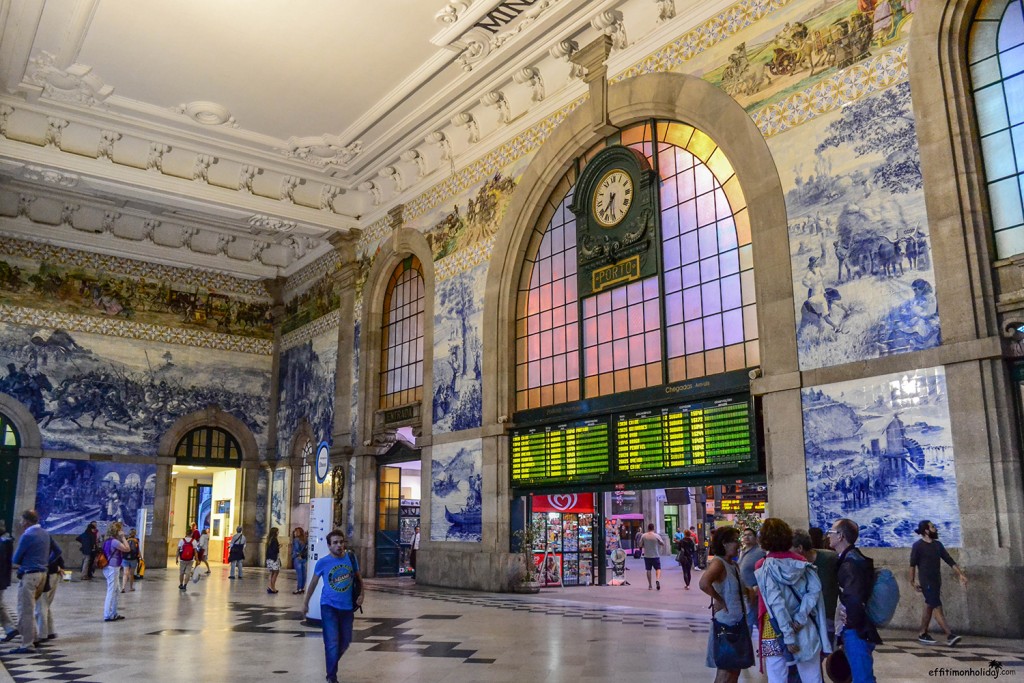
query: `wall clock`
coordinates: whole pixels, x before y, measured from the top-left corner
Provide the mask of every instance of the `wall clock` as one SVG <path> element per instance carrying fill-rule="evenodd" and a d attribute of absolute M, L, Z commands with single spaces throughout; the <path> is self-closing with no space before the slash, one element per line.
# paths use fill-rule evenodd
<path fill-rule="evenodd" d="M 633 183 L 629 173 L 622 169 L 614 168 L 606 173 L 599 181 L 593 196 L 592 212 L 598 224 L 606 228 L 613 227 L 621 222 L 627 214 L 633 199 Z"/>
<path fill-rule="evenodd" d="M 604 291 L 656 274 L 658 270 L 658 250 L 660 230 L 657 175 L 644 155 L 630 147 L 615 145 L 602 150 L 590 160 L 580 174 L 570 208 L 576 216 L 578 289 L 580 297 Z"/>

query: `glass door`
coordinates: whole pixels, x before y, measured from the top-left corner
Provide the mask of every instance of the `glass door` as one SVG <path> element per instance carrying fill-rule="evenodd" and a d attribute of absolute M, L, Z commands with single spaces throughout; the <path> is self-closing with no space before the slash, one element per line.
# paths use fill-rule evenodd
<path fill-rule="evenodd" d="M 375 575 L 379 577 L 386 576 L 398 576 L 401 553 L 400 526 L 401 467 L 380 466 L 378 484 L 378 517 L 375 550 Z"/>

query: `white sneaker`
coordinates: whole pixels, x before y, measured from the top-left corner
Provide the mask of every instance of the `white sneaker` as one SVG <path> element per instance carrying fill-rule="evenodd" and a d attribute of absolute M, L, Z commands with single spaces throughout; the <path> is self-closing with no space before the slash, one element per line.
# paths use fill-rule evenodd
<path fill-rule="evenodd" d="M 195 573 L 192 578 L 192 583 L 198 583 L 200 580 L 200 574 L 196 573 Z"/>

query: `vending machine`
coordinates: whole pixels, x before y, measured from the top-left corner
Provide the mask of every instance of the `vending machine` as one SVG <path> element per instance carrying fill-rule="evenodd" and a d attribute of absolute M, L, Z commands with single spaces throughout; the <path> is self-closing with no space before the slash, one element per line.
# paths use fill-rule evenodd
<path fill-rule="evenodd" d="M 331 497 L 310 499 L 308 542 L 307 580 L 306 585 L 310 583 L 317 560 L 329 554 L 327 535 L 333 528 L 333 502 Z M 308 610 L 305 616 L 308 621 L 319 623 L 321 618 L 320 605 L 320 597 L 324 582 L 319 582 L 313 594 L 310 598 Z"/>

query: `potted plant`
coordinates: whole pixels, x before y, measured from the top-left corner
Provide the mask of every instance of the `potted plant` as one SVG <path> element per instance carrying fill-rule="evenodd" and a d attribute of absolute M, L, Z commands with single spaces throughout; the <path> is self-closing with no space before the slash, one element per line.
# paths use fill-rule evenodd
<path fill-rule="evenodd" d="M 512 583 L 513 591 L 521 593 L 538 593 L 540 588 L 533 557 L 533 548 L 540 536 L 540 531 L 535 524 L 531 524 L 517 531 L 513 535 L 519 545 L 521 561 L 521 565 L 518 569 Z"/>

